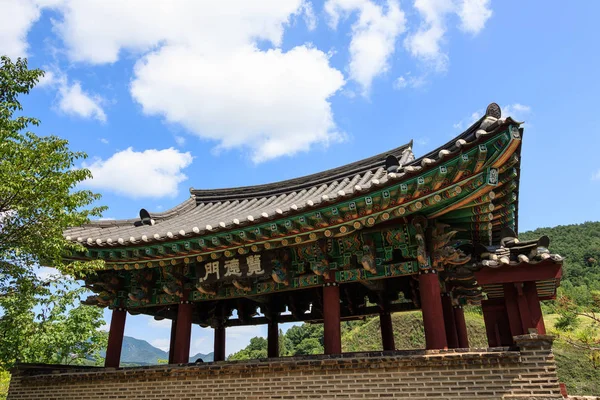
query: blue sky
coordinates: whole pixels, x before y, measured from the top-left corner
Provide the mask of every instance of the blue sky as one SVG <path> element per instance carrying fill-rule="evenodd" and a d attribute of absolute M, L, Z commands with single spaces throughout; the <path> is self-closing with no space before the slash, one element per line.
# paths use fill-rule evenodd
<path fill-rule="evenodd" d="M 212 188 L 251 185 L 295 177 L 342 165 L 393 148 L 414 139 L 414 151 L 419 156 L 459 134 L 493 102 L 501 104 L 503 115 L 526 121 L 522 158 L 519 223 L 520 230 L 600 219 L 600 162 L 598 157 L 600 116 L 596 99 L 600 90 L 598 75 L 600 54 L 597 1 L 557 2 L 497 0 L 307 0 L 239 1 L 219 2 L 184 0 L 169 2 L 147 1 L 0 0 L 0 15 L 6 16 L 0 29 L 0 54 L 29 57 L 30 66 L 48 70 L 45 80 L 23 101 L 26 114 L 42 119 L 37 134 L 53 134 L 69 139 L 72 149 L 86 151 L 90 158 L 83 164 L 92 170 L 95 178 L 83 185 L 104 195 L 100 203 L 109 206 L 105 218 L 135 217 L 141 207 L 157 212 L 171 208 L 189 196 L 188 188 Z M 169 326 L 143 316 L 129 317 L 126 333 L 164 348 L 168 344 Z M 245 346 L 251 336 L 267 333 L 263 326 L 228 330 L 228 354 Z M 193 328 L 192 352 L 212 350 L 212 331 Z"/>

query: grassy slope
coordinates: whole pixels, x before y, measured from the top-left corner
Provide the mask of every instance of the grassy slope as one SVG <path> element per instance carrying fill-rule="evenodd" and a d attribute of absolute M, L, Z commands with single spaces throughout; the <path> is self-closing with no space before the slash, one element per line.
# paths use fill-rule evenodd
<path fill-rule="evenodd" d="M 415 312 L 397 313 L 392 315 L 392 319 L 394 328 L 394 335 L 396 348 L 401 349 L 417 349 L 425 347 L 423 324 L 420 310 Z M 344 334 L 342 340 L 343 352 L 381 350 L 382 346 L 381 341 L 379 318 L 371 318 L 363 325 L 359 326 Z M 481 317 L 472 313 L 466 313 L 467 326 L 471 347 L 487 347 L 485 336 L 485 328 Z"/>
<path fill-rule="evenodd" d="M 585 352 L 575 349 L 560 339 L 560 334 L 553 327 L 558 318 L 557 314 L 544 315 L 545 322 L 548 332 L 557 337 L 554 343 L 553 350 L 558 366 L 558 373 L 560 381 L 566 384 L 570 394 L 587 395 L 600 395 L 600 369 L 594 369 Z M 581 318 L 579 326 L 580 329 L 591 325 L 590 320 Z"/>
<path fill-rule="evenodd" d="M 569 393 L 581 395 L 600 395 L 600 370 L 592 368 L 584 353 L 573 349 L 560 340 L 556 340 L 554 347 L 554 352 L 558 367 L 559 380 L 567 385 Z M 392 316 L 396 349 L 414 349 L 425 348 L 422 318 L 419 310 L 414 312 L 398 313 Z M 379 350 L 382 348 L 381 342 L 379 318 L 371 318 L 364 324 L 344 333 L 342 340 L 343 352 Z M 471 347 L 488 347 L 483 319 L 479 314 L 469 312 L 465 314 Z M 545 319 L 548 330 L 552 331 L 553 324 L 556 320 L 556 315 L 547 315 Z"/>
<path fill-rule="evenodd" d="M 566 384 L 569 394 L 586 395 L 600 395 L 600 369 L 595 369 L 591 367 L 591 363 L 587 358 L 585 353 L 574 349 L 558 339 L 554 344 L 553 350 L 558 367 L 558 372 L 559 380 Z"/>

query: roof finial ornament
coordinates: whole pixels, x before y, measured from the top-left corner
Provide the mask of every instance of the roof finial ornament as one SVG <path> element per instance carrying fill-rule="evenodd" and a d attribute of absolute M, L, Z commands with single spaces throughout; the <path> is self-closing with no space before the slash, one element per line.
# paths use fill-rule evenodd
<path fill-rule="evenodd" d="M 485 115 L 488 116 L 495 117 L 493 118 L 500 119 L 501 117 L 501 110 L 500 106 L 496 103 L 490 103 L 487 108 L 486 111 Z"/>
<path fill-rule="evenodd" d="M 385 167 L 387 172 L 389 173 L 393 173 L 398 172 L 398 171 L 401 167 L 399 160 L 393 155 L 388 155 L 386 158 L 385 163 Z"/>
<path fill-rule="evenodd" d="M 479 127 L 476 132 L 476 137 L 478 138 L 482 136 L 487 134 L 492 131 L 498 126 L 501 115 L 501 110 L 497 103 L 492 103 L 487 106 L 486 113 Z"/>
<path fill-rule="evenodd" d="M 142 225 L 154 225 L 155 222 L 151 217 L 148 211 L 144 209 L 141 209 L 139 215 L 140 213 L 140 217 Z"/>

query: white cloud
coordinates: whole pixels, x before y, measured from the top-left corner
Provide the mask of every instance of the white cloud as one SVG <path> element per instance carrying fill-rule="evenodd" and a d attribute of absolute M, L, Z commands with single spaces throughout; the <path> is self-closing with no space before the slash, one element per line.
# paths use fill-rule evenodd
<path fill-rule="evenodd" d="M 93 118 L 101 122 L 105 122 L 107 118 L 102 105 L 105 101 L 101 96 L 90 93 L 82 89 L 80 81 L 70 82 L 66 74 L 58 68 L 54 66 L 45 66 L 45 75 L 38 83 L 37 87 L 52 88 L 57 90 L 57 107 L 59 111 L 69 115 L 74 115 L 86 119 Z M 104 144 L 108 144 L 108 140 L 103 138 L 99 140 Z"/>
<path fill-rule="evenodd" d="M 459 4 L 458 14 L 461 20 L 461 28 L 463 31 L 475 34 L 479 33 L 484 27 L 486 22 L 492 15 L 492 11 L 490 8 L 490 0 L 461 0 Z"/>
<path fill-rule="evenodd" d="M 453 125 L 454 128 L 459 130 L 463 130 L 470 126 L 482 117 L 484 113 L 484 110 L 480 109 L 472 113 L 467 117 L 464 118 L 460 121 L 454 124 Z"/>
<path fill-rule="evenodd" d="M 159 339 L 155 339 L 150 342 L 151 345 L 164 351 L 168 352 L 170 347 L 170 339 L 160 338 Z"/>
<path fill-rule="evenodd" d="M 452 0 L 415 0 L 414 6 L 421 15 L 423 20 L 418 30 L 415 34 L 408 36 L 405 41 L 405 46 L 413 56 L 433 65 L 436 70 L 441 71 L 446 69 L 447 63 L 447 55 L 442 52 L 440 46 L 446 30 L 445 23 L 445 17 L 455 9 Z"/>
<path fill-rule="evenodd" d="M 343 90 L 342 90 L 341 94 L 350 99 L 354 99 L 357 96 L 355 91 L 354 91 L 350 89 L 345 89 Z"/>
<path fill-rule="evenodd" d="M 185 145 L 186 141 L 185 137 L 181 136 L 175 136 L 174 138 L 177 145 L 181 147 Z"/>
<path fill-rule="evenodd" d="M 503 117 L 507 117 L 509 116 L 518 121 L 523 121 L 527 115 L 531 114 L 531 106 L 523 105 L 519 103 L 515 103 L 507 105 L 501 108 Z"/>
<path fill-rule="evenodd" d="M 447 68 L 448 56 L 441 48 L 446 32 L 446 20 L 449 14 L 457 14 L 461 22 L 460 28 L 464 31 L 475 35 L 481 31 L 492 14 L 489 0 L 414 0 L 414 6 L 422 17 L 422 21 L 417 32 L 407 37 L 404 43 L 406 48 L 415 57 L 430 65 L 437 71 L 443 71 Z"/>
<path fill-rule="evenodd" d="M 316 29 L 317 23 L 317 18 L 315 15 L 313 10 L 312 3 L 308 1 L 304 1 L 301 7 L 304 21 L 309 31 L 314 31 L 312 30 Z"/>
<path fill-rule="evenodd" d="M 402 76 L 399 76 L 401 77 L 397 78 L 394 84 L 394 87 L 397 89 L 402 89 L 408 87 L 408 80 Z"/>
<path fill-rule="evenodd" d="M 250 339 L 254 337 L 265 337 L 265 326 L 259 326 L 261 325 L 253 326 L 242 326 L 227 328 L 226 333 L 226 351 L 228 355 L 234 353 L 243 349 L 250 343 Z"/>
<path fill-rule="evenodd" d="M 101 138 L 99 139 L 101 143 L 105 144 L 109 144 L 109 140 L 105 138 Z"/>
<path fill-rule="evenodd" d="M 266 0 L 258 1 L 234 0 L 226 2 L 211 2 L 191 0 L 179 0 L 175 6 L 170 2 L 153 2 L 150 7 L 147 0 L 91 0 L 83 2 L 78 0 L 67 0 L 58 7 L 65 18 L 61 21 L 55 21 L 56 27 L 68 46 L 69 55 L 73 60 L 95 63 L 111 63 L 117 61 L 122 50 L 137 52 L 144 52 L 162 45 L 184 45 L 194 52 L 201 51 L 205 54 L 218 52 L 227 53 L 232 49 L 262 40 L 272 43 L 278 47 L 281 43 L 284 25 L 288 23 L 291 16 L 302 13 L 304 1 L 300 0 Z"/>
<path fill-rule="evenodd" d="M 100 331 L 109 332 L 110 328 L 110 324 L 106 322 L 97 329 Z"/>
<path fill-rule="evenodd" d="M 199 353 L 206 354 L 214 351 L 214 341 L 209 340 L 208 336 L 214 337 L 213 329 L 209 328 L 201 328 L 202 336 L 198 338 L 192 338 L 190 346 L 190 357 Z M 226 346 L 227 349 L 227 343 Z"/>
<path fill-rule="evenodd" d="M 97 119 L 98 121 L 105 122 L 106 120 L 106 115 L 101 105 L 103 100 L 100 96 L 92 95 L 82 90 L 80 82 L 76 81 L 71 84 L 65 84 L 59 88 L 59 95 L 58 108 L 66 114 L 78 116 L 86 119 L 91 118 Z"/>
<path fill-rule="evenodd" d="M 311 25 L 311 5 L 301 0 L 279 0 L 212 2 L 180 0 L 175 7 L 169 2 L 155 2 L 150 8 L 146 0 L 112 1 L 82 1 L 68 0 L 57 9 L 64 15 L 54 26 L 67 45 L 67 52 L 72 60 L 98 64 L 116 62 L 123 50 L 142 56 L 136 64 L 130 92 L 146 114 L 163 116 L 169 122 L 180 124 L 199 137 L 215 140 L 218 149 L 242 148 L 249 150 L 252 161 L 259 162 L 308 150 L 315 144 L 326 145 L 343 137 L 336 128 L 329 100 L 345 83 L 341 73 L 329 65 L 329 58 L 322 51 L 304 44 L 285 52 L 280 49 L 284 28 L 291 23 L 292 17 L 305 16 Z M 266 50 L 258 49 L 259 44 L 272 46 Z"/>
<path fill-rule="evenodd" d="M 35 271 L 35 273 L 38 279 L 42 280 L 46 280 L 54 278 L 60 276 L 61 274 L 56 268 L 50 267 L 38 267 Z"/>
<path fill-rule="evenodd" d="M 9 56 L 14 59 L 18 57 L 28 57 L 28 52 L 27 33 L 35 22 L 38 20 L 41 14 L 40 7 L 32 0 L 2 0 L 0 3 L 0 15 L 2 15 L 2 23 L 0 23 L 0 54 Z"/>
<path fill-rule="evenodd" d="M 0 16 L 3 17 L 0 26 L 0 55 L 6 55 L 14 60 L 18 57 L 29 57 L 28 48 L 27 36 L 31 28 L 40 18 L 42 9 L 46 7 L 54 7 L 60 4 L 63 0 L 0 0 Z"/>
<path fill-rule="evenodd" d="M 50 70 L 46 70 L 45 72 L 44 70 L 44 76 L 40 78 L 40 79 L 36 85 L 37 88 L 44 87 L 51 87 L 56 85 L 58 80 L 59 80 L 56 73 L 54 71 Z"/>
<path fill-rule="evenodd" d="M 192 157 L 189 152 L 183 153 L 172 148 L 161 150 L 152 149 L 139 152 L 135 152 L 132 147 L 114 154 L 106 160 L 96 159 L 89 163 L 83 163 L 82 166 L 92 172 L 93 178 L 84 182 L 85 186 L 96 189 L 102 189 L 133 198 L 148 198 L 175 197 L 178 192 L 178 185 L 188 178 L 180 171 L 192 163 Z"/>
<path fill-rule="evenodd" d="M 156 320 L 153 316 L 148 316 L 147 319 L 147 325 L 150 327 L 155 328 L 166 329 L 170 329 L 172 325 L 172 321 L 169 319 Z"/>
<path fill-rule="evenodd" d="M 600 181 L 600 168 L 596 173 L 592 175 L 592 180 L 595 181 Z"/>
<path fill-rule="evenodd" d="M 414 140 L 414 145 L 417 146 L 426 146 L 429 142 L 429 138 L 425 137 L 423 138 L 418 138 Z"/>
<path fill-rule="evenodd" d="M 363 94 L 368 94 L 374 78 L 386 72 L 389 68 L 389 58 L 394 52 L 396 40 L 400 34 L 405 31 L 405 16 L 396 0 L 387 0 L 385 8 L 369 0 L 328 0 L 324 7 L 330 18 L 330 26 L 335 29 L 340 18 L 354 12 L 358 12 L 358 18 L 352 27 L 352 37 L 349 48 L 350 54 L 349 72 L 351 78 L 360 84 L 363 89 Z"/>
<path fill-rule="evenodd" d="M 169 46 L 150 54 L 136 65 L 134 81 L 131 86 L 132 95 L 143 107 L 144 112 L 151 115 L 163 115 L 167 121 L 180 123 L 197 136 L 212 139 L 219 142 L 218 149 L 229 149 L 243 147 L 250 149 L 252 160 L 257 163 L 281 156 L 309 150 L 310 146 L 317 143 L 325 145 L 343 138 L 337 131 L 328 99 L 345 83 L 342 74 L 329 66 L 327 56 L 319 50 L 305 46 L 299 46 L 285 53 L 278 49 L 259 51 L 253 46 L 239 48 L 230 53 L 207 57 L 203 54 L 191 52 L 184 46 Z"/>
<path fill-rule="evenodd" d="M 394 88 L 398 90 L 409 88 L 414 89 L 422 87 L 428 83 L 426 76 L 411 76 L 410 72 L 406 74 L 397 78 L 394 82 Z"/>

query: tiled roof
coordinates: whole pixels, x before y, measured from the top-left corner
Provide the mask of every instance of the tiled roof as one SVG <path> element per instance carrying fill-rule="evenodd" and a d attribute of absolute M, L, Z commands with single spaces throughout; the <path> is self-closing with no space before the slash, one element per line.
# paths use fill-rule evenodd
<path fill-rule="evenodd" d="M 204 234 L 208 232 L 222 231 L 245 225 L 249 225 L 341 200 L 362 193 L 368 192 L 391 181 L 401 181 L 421 171 L 434 167 L 440 160 L 456 155 L 464 148 L 476 145 L 480 140 L 515 121 L 509 118 L 501 119 L 499 112 L 490 105 L 486 114 L 458 137 L 415 161 L 412 151 L 412 142 L 387 152 L 334 169 L 303 177 L 270 184 L 237 188 L 208 190 L 191 189 L 191 198 L 172 209 L 161 213 L 151 213 L 154 225 L 142 225 L 139 218 L 123 220 L 95 221 L 83 226 L 68 229 L 63 233 L 68 240 L 77 241 L 89 247 L 102 246 L 116 246 L 156 242 Z M 402 167 L 395 173 L 386 172 L 385 163 L 387 155 L 395 156 Z"/>
<path fill-rule="evenodd" d="M 71 240 L 77 240 L 87 245 L 136 243 L 157 240 L 226 228 L 280 215 L 306 207 L 316 206 L 322 202 L 352 193 L 358 190 L 368 190 L 375 180 L 382 178 L 386 172 L 384 166 L 386 156 L 394 155 L 402 165 L 414 160 L 411 142 L 388 152 L 337 168 L 304 177 L 263 185 L 235 188 L 208 190 L 190 189 L 191 197 L 173 209 L 160 213 L 150 213 L 155 225 L 140 225 L 140 218 L 121 220 L 94 221 L 83 226 L 69 229 L 64 234 Z"/>

